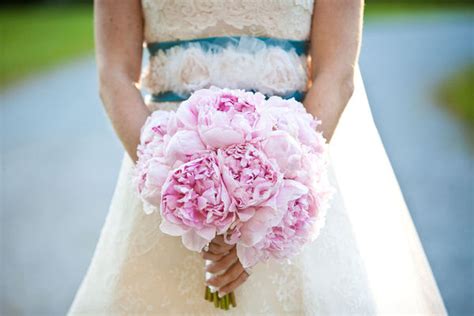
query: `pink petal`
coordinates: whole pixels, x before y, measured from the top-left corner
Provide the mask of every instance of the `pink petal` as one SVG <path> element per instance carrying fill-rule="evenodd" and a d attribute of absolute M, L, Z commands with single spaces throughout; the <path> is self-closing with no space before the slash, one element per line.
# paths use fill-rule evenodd
<path fill-rule="evenodd" d="M 209 241 L 204 238 L 203 238 L 197 234 L 193 229 L 182 235 L 182 241 L 184 246 L 188 249 L 192 251 L 200 252 L 202 249 Z"/>
<path fill-rule="evenodd" d="M 169 161 L 176 161 L 174 160 L 186 161 L 187 157 L 193 154 L 197 153 L 206 149 L 199 136 L 196 131 L 185 130 L 181 130 L 176 133 L 170 140 L 167 146 L 165 151 L 166 157 Z"/>
<path fill-rule="evenodd" d="M 183 102 L 178 108 L 176 112 L 176 119 L 180 122 L 186 127 L 191 129 L 195 129 L 197 125 L 197 117 L 196 113 L 194 113 L 196 110 L 193 105 L 189 102 Z"/>
<path fill-rule="evenodd" d="M 277 206 L 279 208 L 286 212 L 288 206 L 288 202 L 293 201 L 297 199 L 308 192 L 309 188 L 297 181 L 286 179 L 288 180 L 284 180 L 283 187 L 276 196 Z"/>
<path fill-rule="evenodd" d="M 190 228 L 185 228 L 179 225 L 174 224 L 164 219 L 163 219 L 160 225 L 160 230 L 164 233 L 173 236 L 181 236 L 186 233 L 189 229 Z"/>
<path fill-rule="evenodd" d="M 204 143 L 214 148 L 220 148 L 228 146 L 234 144 L 240 143 L 244 141 L 242 134 L 236 131 L 230 129 L 218 128 L 211 128 L 213 129 L 201 130 L 200 133 L 201 137 Z"/>
<path fill-rule="evenodd" d="M 210 241 L 215 237 L 216 233 L 216 228 L 214 227 L 206 227 L 196 231 L 197 234 L 201 237 L 209 241 Z"/>
<path fill-rule="evenodd" d="M 237 254 L 238 258 L 244 269 L 247 268 L 251 267 L 257 264 L 259 260 L 259 254 L 257 250 L 253 247 L 246 247 L 240 244 L 237 244 L 236 248 L 237 250 Z"/>
<path fill-rule="evenodd" d="M 281 219 L 281 215 L 273 208 L 264 206 L 256 209 L 255 215 L 248 220 L 241 228 L 241 243 L 245 246 L 249 247 L 254 245 L 261 240 L 266 235 L 268 228 L 273 227 L 272 223 L 277 223 Z"/>
<path fill-rule="evenodd" d="M 249 220 L 255 213 L 255 208 L 253 207 L 249 207 L 249 208 L 238 210 L 238 214 L 239 218 L 242 222 L 245 222 Z"/>

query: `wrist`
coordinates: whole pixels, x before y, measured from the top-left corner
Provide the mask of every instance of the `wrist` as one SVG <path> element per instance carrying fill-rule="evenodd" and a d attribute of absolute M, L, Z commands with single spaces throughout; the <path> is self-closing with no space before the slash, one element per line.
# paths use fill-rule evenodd
<path fill-rule="evenodd" d="M 336 103 L 347 104 L 352 95 L 354 91 L 354 73 L 353 69 L 348 69 L 344 70 L 340 70 L 326 71 L 318 73 L 315 77 L 312 84 L 312 88 L 316 89 L 323 97 L 326 96 L 329 98 L 333 98 Z"/>
<path fill-rule="evenodd" d="M 321 124 L 318 129 L 321 131 L 328 142 L 330 141 L 338 123 L 340 117 L 345 107 L 352 95 L 354 90 L 354 83 L 353 76 L 346 76 L 345 78 L 332 74 L 321 74 L 316 77 L 304 100 L 304 104 L 309 113 L 316 117 L 319 120 L 321 120 Z"/>

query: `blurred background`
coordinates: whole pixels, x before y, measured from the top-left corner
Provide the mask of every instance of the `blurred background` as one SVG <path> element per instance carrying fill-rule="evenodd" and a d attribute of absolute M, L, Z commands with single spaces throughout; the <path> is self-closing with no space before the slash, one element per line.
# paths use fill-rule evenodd
<path fill-rule="evenodd" d="M 109 206 L 123 152 L 102 109 L 98 95 L 93 49 L 92 4 L 88 1 L 62 1 L 13 0 L 1 1 L 0 22 L 0 180 L 1 234 L 0 315 L 61 315 L 65 314 L 86 271 Z M 397 1 L 367 0 L 363 43 L 360 64 L 375 121 L 398 179 L 447 308 L 450 315 L 474 315 L 473 215 L 474 177 L 474 1 L 425 0 Z"/>

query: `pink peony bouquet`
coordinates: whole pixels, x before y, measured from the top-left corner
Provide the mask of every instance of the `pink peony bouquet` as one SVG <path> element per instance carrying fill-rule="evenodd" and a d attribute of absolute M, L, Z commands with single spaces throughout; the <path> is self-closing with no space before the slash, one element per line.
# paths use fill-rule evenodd
<path fill-rule="evenodd" d="M 216 235 L 223 235 L 227 243 L 236 245 L 238 258 L 245 269 L 268 259 L 288 259 L 300 252 L 303 247 L 316 238 L 324 222 L 325 213 L 333 190 L 328 181 L 327 170 L 327 145 L 321 133 L 315 130 L 319 122 L 306 112 L 302 104 L 293 99 L 286 100 L 275 96 L 266 99 L 264 94 L 213 87 L 196 91 L 173 112 L 159 110 L 152 113 L 142 129 L 135 174 L 135 182 L 146 212 L 160 211 L 162 219 L 160 229 L 167 234 L 181 237 L 183 245 L 190 250 L 200 252 Z M 212 295 L 207 288 L 206 298 Z"/>

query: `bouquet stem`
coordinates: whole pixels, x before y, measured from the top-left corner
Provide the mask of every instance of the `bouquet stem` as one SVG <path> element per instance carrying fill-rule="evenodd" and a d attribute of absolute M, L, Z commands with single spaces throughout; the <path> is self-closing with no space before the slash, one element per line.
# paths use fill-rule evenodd
<path fill-rule="evenodd" d="M 206 285 L 204 299 L 214 304 L 215 307 L 218 308 L 225 310 L 229 310 L 231 306 L 236 308 L 236 301 L 234 292 L 229 293 L 220 298 L 218 295 L 217 289 L 213 287 L 207 286 Z M 206 272 L 205 275 L 206 280 L 212 278 L 213 274 Z M 210 262 L 212 261 L 207 260 L 206 259 L 205 264 L 206 266 L 212 263 Z"/>
<path fill-rule="evenodd" d="M 235 296 L 234 292 L 229 293 L 220 298 L 219 297 L 217 292 L 212 292 L 212 290 L 207 286 L 205 290 L 205 294 L 204 298 L 208 301 L 214 303 L 214 306 L 221 309 L 225 310 L 229 310 L 231 306 L 236 308 L 236 303 Z"/>

